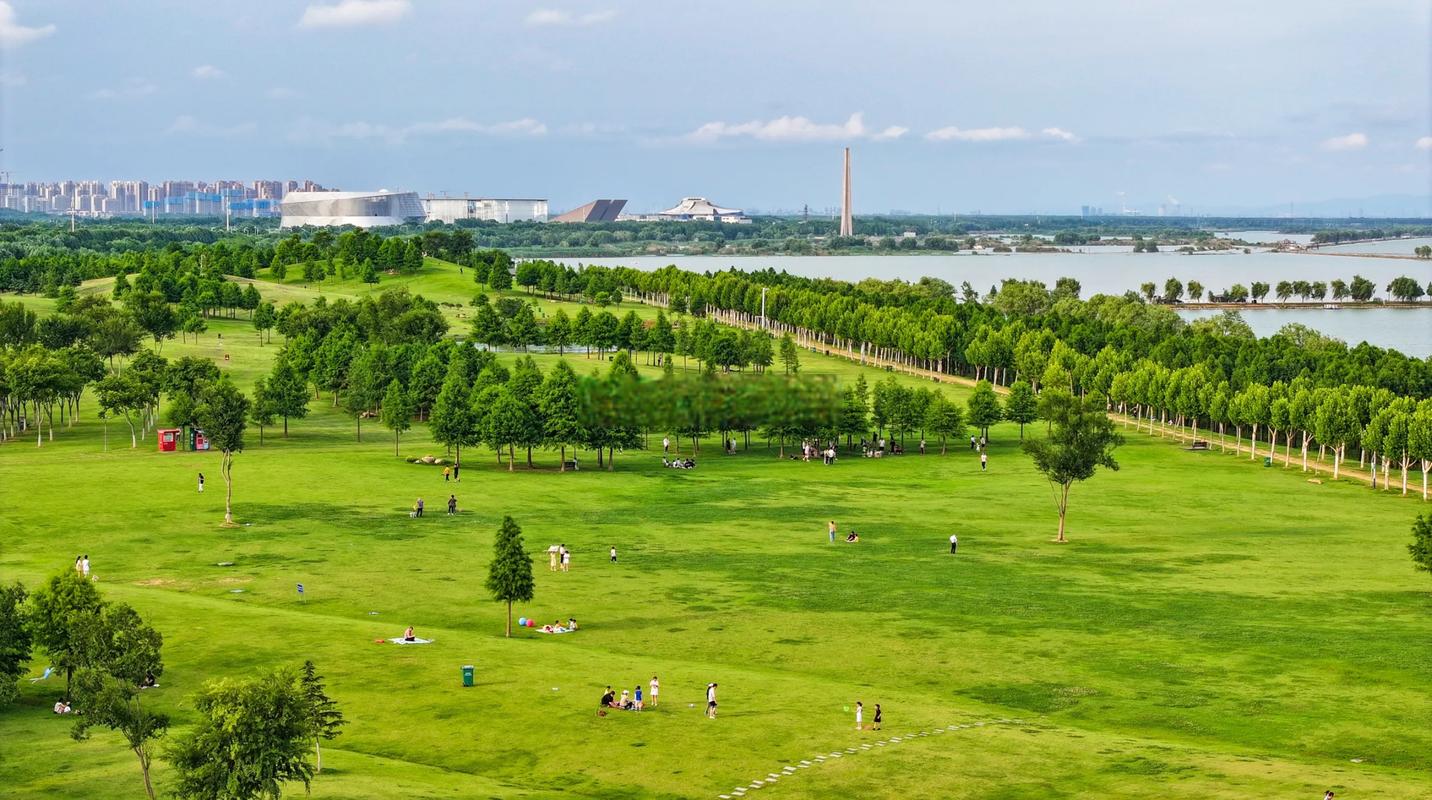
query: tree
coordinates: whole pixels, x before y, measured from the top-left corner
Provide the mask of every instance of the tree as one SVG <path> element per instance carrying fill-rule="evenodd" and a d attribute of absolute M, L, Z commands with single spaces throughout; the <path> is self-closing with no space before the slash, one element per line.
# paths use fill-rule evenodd
<path fill-rule="evenodd" d="M 35 643 L 44 649 L 52 665 L 63 670 L 66 675 L 65 699 L 70 699 L 75 671 L 89 663 L 95 642 L 93 633 L 101 620 L 102 601 L 94 584 L 73 569 L 66 569 L 51 578 L 31 596 L 29 614 L 30 630 Z"/>
<path fill-rule="evenodd" d="M 322 773 L 321 740 L 334 740 L 339 735 L 341 726 L 346 723 L 335 701 L 327 695 L 322 677 L 317 674 L 315 664 L 310 660 L 306 660 L 299 671 L 298 682 L 300 694 L 306 704 L 307 718 L 309 725 L 309 735 L 314 740 L 315 754 L 315 773 Z"/>
<path fill-rule="evenodd" d="M 541 422 L 533 418 L 528 406 L 517 394 L 510 383 L 499 388 L 495 401 L 487 413 L 486 437 L 491 446 L 500 454 L 504 447 L 509 451 L 508 466 L 510 471 L 515 470 L 515 447 L 524 442 L 529 430 Z"/>
<path fill-rule="evenodd" d="M 432 437 L 438 443 L 450 448 L 456 448 L 459 462 L 461 457 L 461 446 L 472 444 L 476 439 L 476 427 L 468 378 L 463 369 L 461 359 L 453 358 L 451 362 L 441 390 L 433 404 L 428 422 Z"/>
<path fill-rule="evenodd" d="M 1147 302 L 1152 302 L 1157 292 L 1157 286 L 1153 281 L 1140 283 L 1140 292 Z M 1141 252 L 1142 248 L 1141 243 L 1135 247 L 1135 252 Z"/>
<path fill-rule="evenodd" d="M 304 695 L 300 680 L 292 669 L 280 669 L 247 681 L 223 680 L 209 683 L 192 701 L 199 718 L 197 725 L 168 749 L 167 755 L 176 773 L 175 795 L 183 800 L 278 800 L 285 782 L 300 781 L 307 790 L 315 771 L 308 760 L 308 744 L 313 735 L 313 706 Z"/>
<path fill-rule="evenodd" d="M 1414 562 L 1414 566 L 1416 570 L 1432 573 L 1432 515 L 1419 515 L 1415 521 L 1412 528 L 1413 540 L 1407 547 Z"/>
<path fill-rule="evenodd" d="M 557 346 L 560 355 L 564 355 L 565 349 L 572 341 L 572 322 L 564 310 L 558 309 L 545 325 L 544 337 L 549 346 Z"/>
<path fill-rule="evenodd" d="M 992 385 L 987 381 L 982 380 L 978 382 L 974 391 L 967 402 L 969 424 L 981 430 L 981 435 L 987 439 L 989 427 L 999 422 L 1002 418 L 1000 403 L 994 392 Z"/>
<path fill-rule="evenodd" d="M 947 451 L 947 439 L 962 437 L 966 429 L 966 424 L 963 411 L 959 404 L 940 392 L 928 405 L 924 426 L 940 437 L 941 455 L 945 455 Z"/>
<path fill-rule="evenodd" d="M 1190 300 L 1196 303 L 1201 301 L 1206 288 L 1198 280 L 1190 280 L 1187 284 L 1187 290 Z"/>
<path fill-rule="evenodd" d="M 142 702 L 141 684 L 149 677 L 157 678 L 164 671 L 160 655 L 162 636 L 126 604 L 105 606 L 101 622 L 94 630 L 93 662 L 76 675 L 76 706 L 82 710 L 72 730 L 72 737 L 78 741 L 87 740 L 91 728 L 98 725 L 120 733 L 139 762 L 146 793 L 153 800 L 155 794 L 150 777 L 154 740 L 162 736 L 168 728 L 169 721 L 166 715 L 147 709 Z"/>
<path fill-rule="evenodd" d="M 548 373 L 537 393 L 539 415 L 546 443 L 559 446 L 561 459 L 559 471 L 565 471 L 565 453 L 568 446 L 575 446 L 581 435 L 580 407 L 575 373 L 563 358 Z"/>
<path fill-rule="evenodd" d="M 17 682 L 24 673 L 26 663 L 30 660 L 32 638 L 25 606 L 27 594 L 22 586 L 17 582 L 9 586 L 0 586 L 0 706 L 6 705 L 13 700 L 17 693 Z"/>
<path fill-rule="evenodd" d="M 1270 285 L 1265 282 L 1252 282 L 1250 292 L 1253 302 L 1256 303 L 1261 302 L 1267 295 L 1270 290 Z"/>
<path fill-rule="evenodd" d="M 283 436 L 287 439 L 289 418 L 300 419 L 306 417 L 308 412 L 308 402 L 307 385 L 303 376 L 288 357 L 282 356 L 276 361 L 267 383 L 267 399 L 272 406 L 273 412 L 283 419 Z"/>
<path fill-rule="evenodd" d="M 1386 290 L 1391 297 L 1402 302 L 1413 302 L 1424 296 L 1424 291 L 1419 281 L 1407 276 L 1401 276 L 1394 279 L 1387 285 Z"/>
<path fill-rule="evenodd" d="M 253 316 L 253 326 L 259 333 L 261 345 L 265 342 L 265 334 L 270 332 L 277 322 L 277 313 L 272 303 L 263 303 L 255 309 Z"/>
<path fill-rule="evenodd" d="M 138 434 L 135 416 L 143 411 L 149 404 L 149 391 L 133 370 L 125 372 L 113 372 L 101 379 L 95 386 L 96 394 L 103 412 L 111 416 L 118 414 L 123 416 L 131 433 L 131 447 L 136 449 Z"/>
<path fill-rule="evenodd" d="M 1103 408 L 1088 408 L 1085 399 L 1060 392 L 1051 392 L 1040 401 L 1040 416 L 1052 423 L 1048 439 L 1033 439 L 1023 442 L 1022 448 L 1032 459 L 1036 468 L 1046 476 L 1052 488 L 1059 517 L 1057 542 L 1066 542 L 1066 520 L 1070 490 L 1074 482 L 1088 480 L 1100 466 L 1117 471 L 1119 467 L 1113 456 L 1113 450 L 1123 442 Z"/>
<path fill-rule="evenodd" d="M 226 375 L 218 381 L 207 386 L 201 393 L 195 416 L 198 423 L 213 447 L 222 453 L 221 473 L 226 483 L 225 512 L 224 526 L 234 526 L 232 511 L 232 467 L 234 454 L 242 451 L 250 401 L 243 395 Z"/>
<path fill-rule="evenodd" d="M 512 606 L 514 602 L 529 602 L 534 598 L 535 584 L 532 571 L 532 558 L 525 552 L 521 529 L 510 515 L 504 517 L 494 542 L 494 552 L 485 585 L 494 600 L 505 603 L 507 611 L 506 636 L 510 637 L 512 625 Z"/>
<path fill-rule="evenodd" d="M 354 416 L 356 427 L 356 440 L 361 442 L 361 420 L 382 403 L 384 387 L 382 382 L 384 375 L 383 361 L 384 357 L 381 346 L 372 346 L 364 349 L 362 353 L 350 361 L 345 382 L 346 390 L 343 396 L 344 409 Z"/>
<path fill-rule="evenodd" d="M 261 377 L 256 380 L 252 395 L 252 401 L 249 414 L 250 422 L 259 428 L 261 447 L 264 443 L 264 433 L 266 428 L 271 426 L 275 423 L 277 416 L 272 396 L 269 390 L 267 377 Z"/>
<path fill-rule="evenodd" d="M 389 384 L 382 400 L 381 413 L 383 425 L 394 432 L 395 456 L 399 455 L 399 438 L 401 433 L 409 429 L 414 411 L 412 398 L 399 381 L 394 379 Z"/>
<path fill-rule="evenodd" d="M 1023 440 L 1023 430 L 1025 425 L 1036 420 L 1038 416 L 1038 401 L 1030 384 L 1022 380 L 1011 385 L 1009 394 L 1005 401 L 1004 415 L 1007 419 L 1020 425 L 1020 439 Z"/>
<path fill-rule="evenodd" d="M 1360 275 L 1355 275 L 1352 280 L 1348 288 L 1349 294 L 1354 301 L 1361 302 L 1365 302 L 1370 301 L 1376 290 L 1376 285 L 1370 280 Z"/>
<path fill-rule="evenodd" d="M 799 349 L 790 333 L 785 333 L 781 339 L 779 347 L 779 357 L 784 369 L 784 374 L 788 375 L 798 373 L 800 368 L 799 357 Z"/>
<path fill-rule="evenodd" d="M 1182 282 L 1176 278 L 1170 277 L 1165 281 L 1163 298 L 1164 302 L 1172 304 L 1180 302 L 1184 290 L 1184 286 Z"/>

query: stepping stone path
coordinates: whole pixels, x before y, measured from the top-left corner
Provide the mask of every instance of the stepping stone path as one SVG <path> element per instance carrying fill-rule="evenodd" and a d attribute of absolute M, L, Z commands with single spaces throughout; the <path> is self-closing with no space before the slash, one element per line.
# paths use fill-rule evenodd
<path fill-rule="evenodd" d="M 765 786 L 775 784 L 779 778 L 788 777 L 796 773 L 798 769 L 806 769 L 826 763 L 831 759 L 836 759 L 870 750 L 874 747 L 883 747 L 913 740 L 931 735 L 993 725 L 1024 725 L 1023 719 L 1007 719 L 983 720 L 965 724 L 952 724 L 943 728 L 910 733 L 852 747 L 842 751 L 833 751 L 826 754 L 814 755 L 810 760 L 802 760 L 792 766 L 783 766 L 780 773 L 769 773 L 762 778 L 754 780 L 748 785 L 739 786 L 731 790 L 729 794 L 717 794 L 718 800 L 734 800 L 744 797 L 748 791 L 758 790 Z"/>

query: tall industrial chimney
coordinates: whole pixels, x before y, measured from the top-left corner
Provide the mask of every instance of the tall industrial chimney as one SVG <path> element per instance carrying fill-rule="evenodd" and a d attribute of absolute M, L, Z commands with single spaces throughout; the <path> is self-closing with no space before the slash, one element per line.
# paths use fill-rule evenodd
<path fill-rule="evenodd" d="M 853 221 L 851 203 L 851 172 L 850 147 L 845 147 L 844 152 L 843 185 L 842 200 L 842 209 L 839 235 L 843 237 L 853 237 Z"/>

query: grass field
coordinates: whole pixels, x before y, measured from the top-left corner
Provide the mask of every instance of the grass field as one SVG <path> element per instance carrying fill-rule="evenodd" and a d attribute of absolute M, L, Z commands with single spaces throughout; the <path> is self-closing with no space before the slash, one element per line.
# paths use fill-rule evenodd
<path fill-rule="evenodd" d="M 124 424 L 111 424 L 108 453 L 90 402 L 79 422 L 39 448 L 20 441 L 0 446 L 0 578 L 34 584 L 88 552 L 105 597 L 131 603 L 165 634 L 166 673 L 153 697 L 182 727 L 193 718 L 186 699 L 207 680 L 314 658 L 350 721 L 313 788 L 314 797 L 717 797 L 777 773 L 760 797 L 1149 798 L 1347 797 L 1432 798 L 1432 581 L 1413 572 L 1404 547 L 1418 503 L 1341 482 L 1308 485 L 1302 475 L 1133 433 L 1118 455 L 1123 467 L 1075 488 L 1068 546 L 1050 544 L 1055 522 L 1049 488 L 1019 452 L 1015 425 L 994 429 L 988 474 L 969 451 L 821 464 L 779 460 L 762 445 L 728 458 L 711 446 L 694 472 L 665 471 L 653 452 L 619 454 L 616 472 L 557 473 L 555 454 L 538 453 L 538 470 L 509 473 L 487 452 L 466 456 L 461 485 L 444 484 L 439 470 L 394 459 L 391 433 L 366 424 L 362 443 L 325 396 L 284 441 L 272 430 L 235 459 L 236 530 L 223 530 L 219 455 L 130 450 Z M 112 733 L 78 744 L 48 708 L 64 687 L 53 680 L 24 686 L 21 702 L 0 710 L 0 796 L 21 798 L 141 796 L 138 768 Z M 546 621 L 575 615 L 583 629 L 571 636 L 502 635 L 503 610 L 481 588 L 496 527 L 504 513 L 516 517 L 533 552 L 562 541 L 574 551 L 572 573 L 555 574 L 538 558 L 536 599 L 516 612 Z M 280 345 L 260 346 L 247 321 L 217 321 L 199 342 L 165 344 L 164 356 L 200 353 L 220 360 L 247 389 Z M 662 705 L 641 714 L 594 715 L 602 688 L 642 685 L 660 675 Z M 432 263 L 410 288 L 441 301 L 464 302 L 472 285 Z M 857 733 L 849 707 L 883 705 L 886 729 Z M 436 643 L 416 649 L 374 644 L 411 624 Z M 804 353 L 806 369 L 852 379 L 858 366 Z M 826 519 L 861 531 L 859 545 L 827 544 Z M 438 454 L 420 424 L 401 444 L 405 455 Z M 702 717 L 703 686 L 720 683 L 720 719 Z M 477 687 L 460 687 L 461 665 L 477 666 Z M 449 491 L 462 503 L 456 519 L 440 513 Z M 405 512 L 421 495 L 429 516 L 412 521 Z M 198 470 L 211 476 L 206 494 L 193 489 Z M 168 766 L 156 764 L 157 788 L 169 786 Z M 961 554 L 948 556 L 949 533 L 959 533 Z M 574 356 L 579 372 L 599 363 Z"/>

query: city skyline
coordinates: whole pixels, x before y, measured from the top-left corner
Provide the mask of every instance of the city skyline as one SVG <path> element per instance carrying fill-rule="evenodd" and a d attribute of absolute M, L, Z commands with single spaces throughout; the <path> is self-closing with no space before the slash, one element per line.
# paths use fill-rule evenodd
<path fill-rule="evenodd" d="M 1252 8 L 1214 2 L 1194 18 L 1099 1 L 1027 14 L 1015 8 L 952 8 L 932 3 L 896 4 L 872 19 L 852 3 L 836 3 L 818 14 L 735 1 L 719 7 L 651 8 L 631 2 L 475 5 L 435 0 L 331 0 L 263 5 L 160 3 L 125 9 L 66 1 L 2 0 L 0 12 L 0 166 L 18 182 L 204 175 L 302 175 L 324 185 L 440 194 L 550 198 L 555 212 L 598 197 L 625 196 L 632 210 L 657 211 L 682 196 L 705 195 L 748 209 L 839 208 L 838 150 L 853 146 L 861 166 L 854 212 L 1079 212 L 1081 206 L 1186 212 L 1429 213 L 1432 149 L 1427 87 L 1429 9 L 1425 3 L 1384 1 L 1354 8 L 1320 8 L 1277 1 Z"/>

